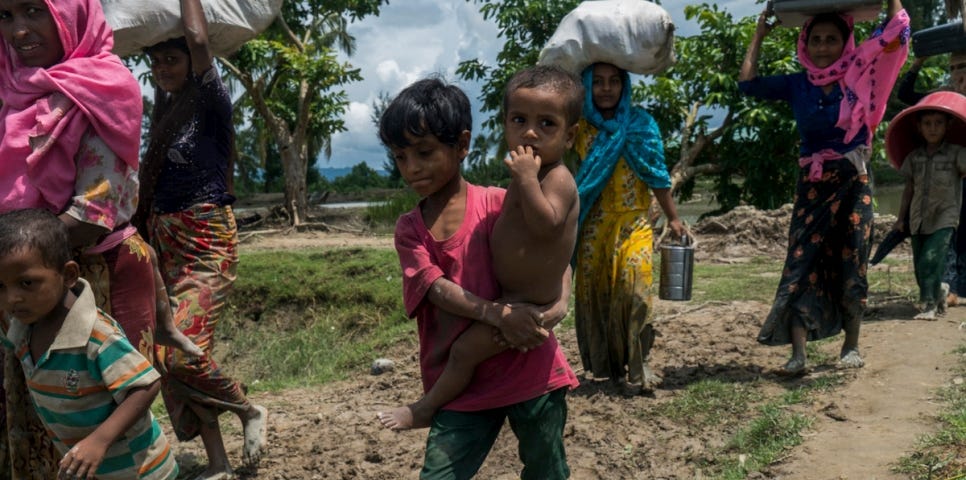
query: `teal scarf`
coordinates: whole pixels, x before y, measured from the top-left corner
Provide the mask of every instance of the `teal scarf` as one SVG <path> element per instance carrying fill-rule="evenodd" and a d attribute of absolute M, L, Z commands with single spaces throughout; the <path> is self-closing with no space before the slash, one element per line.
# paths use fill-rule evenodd
<path fill-rule="evenodd" d="M 671 182 L 664 160 L 664 151 L 660 130 L 655 120 L 643 108 L 631 105 L 630 94 L 630 75 L 623 70 L 623 89 L 614 119 L 605 120 L 593 105 L 593 64 L 583 71 L 582 78 L 586 92 L 583 108 L 583 113 L 588 123 L 596 128 L 598 132 L 587 155 L 582 161 L 576 176 L 580 205 L 578 231 L 611 177 L 619 160 L 623 157 L 634 173 L 651 188 L 670 188 Z"/>

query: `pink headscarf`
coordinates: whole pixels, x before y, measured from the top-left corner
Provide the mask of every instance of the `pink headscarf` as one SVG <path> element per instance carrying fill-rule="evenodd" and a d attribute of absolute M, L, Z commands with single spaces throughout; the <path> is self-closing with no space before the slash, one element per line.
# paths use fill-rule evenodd
<path fill-rule="evenodd" d="M 808 80 L 814 85 L 822 86 L 838 82 L 844 94 L 836 127 L 846 130 L 844 142 L 849 144 L 865 125 L 870 130 L 869 141 L 884 116 L 890 94 L 901 68 L 908 56 L 910 32 L 910 18 L 904 9 L 897 13 L 885 24 L 876 29 L 872 36 L 856 48 L 853 33 L 849 34 L 841 57 L 835 63 L 823 69 L 816 67 L 809 57 L 807 51 L 807 33 L 811 20 L 804 25 L 798 40 L 798 60 L 806 68 Z M 842 15 L 851 32 L 853 25 L 852 16 Z"/>
<path fill-rule="evenodd" d="M 117 56 L 112 53 L 113 32 L 106 22 L 100 0 L 44 0 L 56 23 L 65 58 L 48 69 L 22 66 L 12 47 L 0 37 L 0 99 L 3 103 L 0 113 L 0 211 L 30 207 L 43 207 L 58 213 L 65 208 L 73 193 L 76 174 L 75 157 L 84 134 L 91 128 L 118 157 L 133 168 L 137 168 L 143 105 L 139 84 Z"/>

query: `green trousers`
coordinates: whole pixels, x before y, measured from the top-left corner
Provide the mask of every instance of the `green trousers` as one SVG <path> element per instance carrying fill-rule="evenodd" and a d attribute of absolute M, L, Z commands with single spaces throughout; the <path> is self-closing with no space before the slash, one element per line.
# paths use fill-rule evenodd
<path fill-rule="evenodd" d="M 570 476 L 563 443 L 563 433 L 567 415 L 566 387 L 521 403 L 495 409 L 472 412 L 440 411 L 434 416 L 427 441 L 424 464 L 419 477 L 424 480 L 461 480 L 470 479 L 476 474 L 493 445 L 505 421 L 509 421 L 510 426 L 518 440 L 518 452 L 524 466 L 520 476 L 522 480 L 544 480 L 565 479 Z"/>

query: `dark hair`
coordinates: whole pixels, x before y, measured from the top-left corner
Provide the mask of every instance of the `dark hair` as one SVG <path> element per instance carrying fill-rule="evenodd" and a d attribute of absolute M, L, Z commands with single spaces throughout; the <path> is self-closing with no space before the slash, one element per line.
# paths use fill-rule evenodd
<path fill-rule="evenodd" d="M 565 101 L 565 114 L 568 125 L 576 124 L 581 117 L 584 97 L 584 88 L 580 80 L 573 74 L 557 66 L 551 65 L 539 65 L 520 70 L 511 77 L 506 86 L 503 101 L 504 116 L 506 113 L 510 94 L 521 88 L 531 89 L 544 88 L 562 95 Z"/>
<path fill-rule="evenodd" d="M 40 254 L 45 266 L 56 269 L 61 269 L 71 258 L 68 228 L 58 217 L 46 210 L 40 209 L 23 209 L 0 214 L 0 256 L 5 256 L 17 251 L 28 249 L 34 249 Z"/>
<path fill-rule="evenodd" d="M 915 116 L 917 123 L 922 121 L 923 118 L 928 115 L 939 114 L 945 117 L 947 122 L 951 121 L 954 117 L 948 113 L 944 111 L 936 109 L 923 109 L 917 111 Z"/>
<path fill-rule="evenodd" d="M 806 28 L 806 41 L 810 36 L 815 25 L 826 23 L 833 24 L 841 33 L 843 42 L 847 41 L 850 36 L 852 31 L 847 22 L 838 13 L 821 13 L 813 17 Z"/>
<path fill-rule="evenodd" d="M 147 216 L 141 212 L 149 212 L 152 206 L 156 185 L 167 156 L 170 145 L 176 138 L 181 129 L 190 122 L 198 106 L 200 93 L 195 83 L 188 79 L 182 91 L 173 96 L 155 84 L 153 109 L 150 115 L 151 120 L 148 135 L 148 147 L 139 171 L 139 200 L 138 215 L 135 215 L 135 223 L 142 235 L 147 235 L 141 222 L 145 221 Z M 173 48 L 185 52 L 188 56 L 188 68 L 189 76 L 193 72 L 190 53 L 185 37 L 178 37 L 146 47 L 143 51 L 150 55 L 165 49 Z"/>
<path fill-rule="evenodd" d="M 402 90 L 383 111 L 379 123 L 379 138 L 386 147 L 407 147 L 409 143 L 405 136 L 406 133 L 416 137 L 434 135 L 441 143 L 452 146 L 457 144 L 462 133 L 472 129 L 472 117 L 469 99 L 459 87 L 447 84 L 437 77 L 430 77 L 416 82 Z"/>
<path fill-rule="evenodd" d="M 183 36 L 163 41 L 153 45 L 143 48 L 143 53 L 150 55 L 162 50 L 173 48 L 180 50 L 190 56 L 190 52 L 186 38 Z"/>

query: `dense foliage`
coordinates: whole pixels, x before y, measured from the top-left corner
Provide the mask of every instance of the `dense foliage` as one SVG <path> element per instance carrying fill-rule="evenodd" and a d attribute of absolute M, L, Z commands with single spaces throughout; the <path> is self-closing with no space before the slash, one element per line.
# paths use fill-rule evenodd
<path fill-rule="evenodd" d="M 743 96 L 737 90 L 738 71 L 755 25 L 756 16 L 737 19 L 716 4 L 704 3 L 686 6 L 686 18 L 699 24 L 700 34 L 676 37 L 677 64 L 661 75 L 640 80 L 634 85 L 633 98 L 645 106 L 658 120 L 664 133 L 667 160 L 677 196 L 687 200 L 695 191 L 696 181 L 703 177 L 702 186 L 710 185 L 714 198 L 725 211 L 743 202 L 762 208 L 774 208 L 790 200 L 795 179 L 798 135 L 789 108 L 781 103 L 755 101 Z M 484 125 L 485 131 L 475 140 L 472 164 L 478 170 L 494 170 L 503 154 L 499 116 L 503 88 L 510 75 L 521 67 L 534 63 L 561 18 L 580 2 L 576 0 L 539 1 L 535 0 L 506 0 L 498 1 L 466 0 L 481 4 L 480 10 L 486 18 L 497 22 L 504 45 L 494 66 L 472 59 L 461 63 L 458 73 L 463 79 L 484 81 L 481 102 L 491 115 Z M 759 64 L 761 75 L 789 73 L 800 69 L 795 58 L 796 29 L 778 28 L 766 39 Z M 909 2 L 914 27 L 925 28 L 943 20 L 940 0 L 931 0 L 924 2 Z M 922 89 L 934 88 L 943 78 L 944 59 L 931 59 L 921 77 Z M 873 25 L 860 25 L 857 31 L 859 39 L 867 37 Z M 886 166 L 881 147 L 882 128 L 878 142 L 877 165 Z"/>

